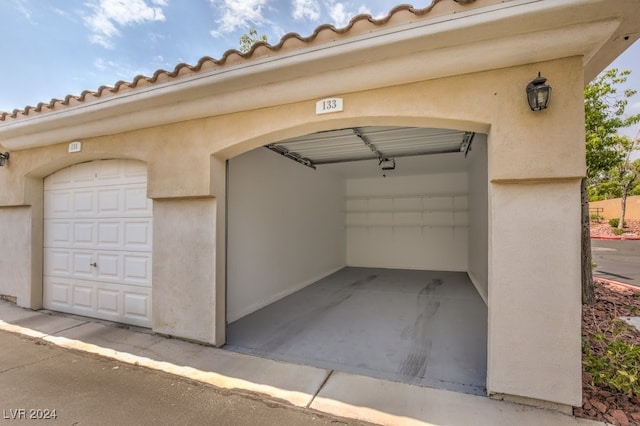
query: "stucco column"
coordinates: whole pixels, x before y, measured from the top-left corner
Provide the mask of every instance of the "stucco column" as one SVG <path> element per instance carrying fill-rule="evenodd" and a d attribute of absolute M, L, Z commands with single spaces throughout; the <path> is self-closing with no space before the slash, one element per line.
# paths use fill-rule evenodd
<path fill-rule="evenodd" d="M 41 179 L 26 177 L 21 179 L 25 189 L 20 195 L 24 195 L 23 204 L 11 206 L 0 207 L 0 222 L 2 226 L 0 230 L 0 270 L 4 272 L 0 278 L 0 295 L 14 297 L 17 305 L 35 310 L 42 308 L 42 262 L 43 252 L 42 248 L 43 232 L 43 183 Z M 15 191 L 6 191 L 5 196 L 10 196 Z"/>
<path fill-rule="evenodd" d="M 215 241 L 216 227 L 216 198 L 204 198 L 200 199 L 155 199 L 153 207 L 154 234 L 153 249 L 153 331 L 212 344 L 219 345 L 221 339 L 216 332 L 216 295 L 215 291 L 216 281 Z"/>
<path fill-rule="evenodd" d="M 585 173 L 585 154 L 582 58 L 575 57 L 532 65 L 503 74 L 505 102 L 496 106 L 488 143 L 489 209 L 489 239 L 488 356 L 487 389 L 489 394 L 539 404 L 543 401 L 555 409 L 581 405 L 581 307 L 580 182 Z M 550 107 L 543 111 L 531 111 L 526 101 L 525 86 L 540 71 L 554 88 Z"/>
<path fill-rule="evenodd" d="M 488 378 L 486 383 L 490 394 L 505 394 L 576 406 L 581 405 L 581 351 L 580 240 L 580 180 L 557 180 L 537 183 L 528 182 L 491 185 L 491 215 L 489 288 Z"/>
<path fill-rule="evenodd" d="M 154 231 L 153 254 L 153 331 L 219 346 L 225 344 L 225 289 L 226 223 L 225 219 L 226 161 L 211 157 L 210 189 L 215 196 L 200 198 L 170 198 L 154 199 L 153 211 Z"/>

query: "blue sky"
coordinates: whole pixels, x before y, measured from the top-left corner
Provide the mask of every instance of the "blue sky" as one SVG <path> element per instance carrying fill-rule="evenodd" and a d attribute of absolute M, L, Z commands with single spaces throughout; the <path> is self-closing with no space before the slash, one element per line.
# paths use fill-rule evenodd
<path fill-rule="evenodd" d="M 0 57 L 0 111 L 7 111 L 79 93 L 85 89 L 94 90 L 103 85 L 111 85 L 120 80 L 130 81 L 138 74 L 151 75 L 158 69 L 172 70 L 180 62 L 194 64 L 203 56 L 220 57 L 225 50 L 238 47 L 238 40 L 252 24 L 275 45 L 285 33 L 295 32 L 308 37 L 318 25 L 329 23 L 339 27 L 345 26 L 352 17 L 360 13 L 368 13 L 376 17 L 382 16 L 402 1 L 380 0 L 93 0 L 0 0 L 0 37 L 3 41 Z M 640 40 L 611 66 L 633 70 L 627 86 L 640 91 Z M 635 95 L 628 109 L 629 113 L 640 113 L 640 95 Z M 424 0 L 413 5 L 418 8 L 425 7 L 431 0 Z M 628 131 L 635 134 L 636 128 Z"/>

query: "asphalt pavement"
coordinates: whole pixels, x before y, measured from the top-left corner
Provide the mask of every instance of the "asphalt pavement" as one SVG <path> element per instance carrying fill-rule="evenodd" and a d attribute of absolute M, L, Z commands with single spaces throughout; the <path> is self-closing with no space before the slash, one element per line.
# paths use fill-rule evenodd
<path fill-rule="evenodd" d="M 592 259 L 596 266 L 593 271 L 594 277 L 599 277 L 640 287 L 640 240 L 603 240 L 591 239 L 592 253 Z"/>
<path fill-rule="evenodd" d="M 0 331 L 0 424 L 85 425 L 325 425 L 359 425 L 363 422 L 343 419 L 261 397 L 229 391 L 158 371 L 59 347 L 38 339 Z"/>

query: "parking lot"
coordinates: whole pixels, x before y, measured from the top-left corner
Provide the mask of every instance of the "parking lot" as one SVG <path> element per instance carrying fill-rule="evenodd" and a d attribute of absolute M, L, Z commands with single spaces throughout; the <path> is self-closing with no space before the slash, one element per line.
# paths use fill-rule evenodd
<path fill-rule="evenodd" d="M 640 287 L 640 240 L 601 240 L 591 239 L 592 251 L 592 260 L 596 265 L 594 269 L 594 277 L 598 277 L 629 284 Z"/>

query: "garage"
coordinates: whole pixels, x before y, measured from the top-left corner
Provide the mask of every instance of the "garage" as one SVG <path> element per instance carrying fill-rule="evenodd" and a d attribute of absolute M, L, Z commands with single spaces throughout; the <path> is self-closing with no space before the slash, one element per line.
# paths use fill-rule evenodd
<path fill-rule="evenodd" d="M 364 126 L 321 132 L 276 142 L 236 157 L 228 161 L 227 300 L 227 349 L 245 353 L 393 380 L 478 394 L 486 393 L 487 335 L 487 137 L 483 134 L 447 129 L 381 126 Z"/>
<path fill-rule="evenodd" d="M 145 327 L 151 327 L 152 220 L 152 201 L 147 198 L 147 171 L 144 162 L 129 160 L 100 160 L 73 165 L 56 172 L 44 178 L 44 242 L 43 305 L 46 309 Z"/>

